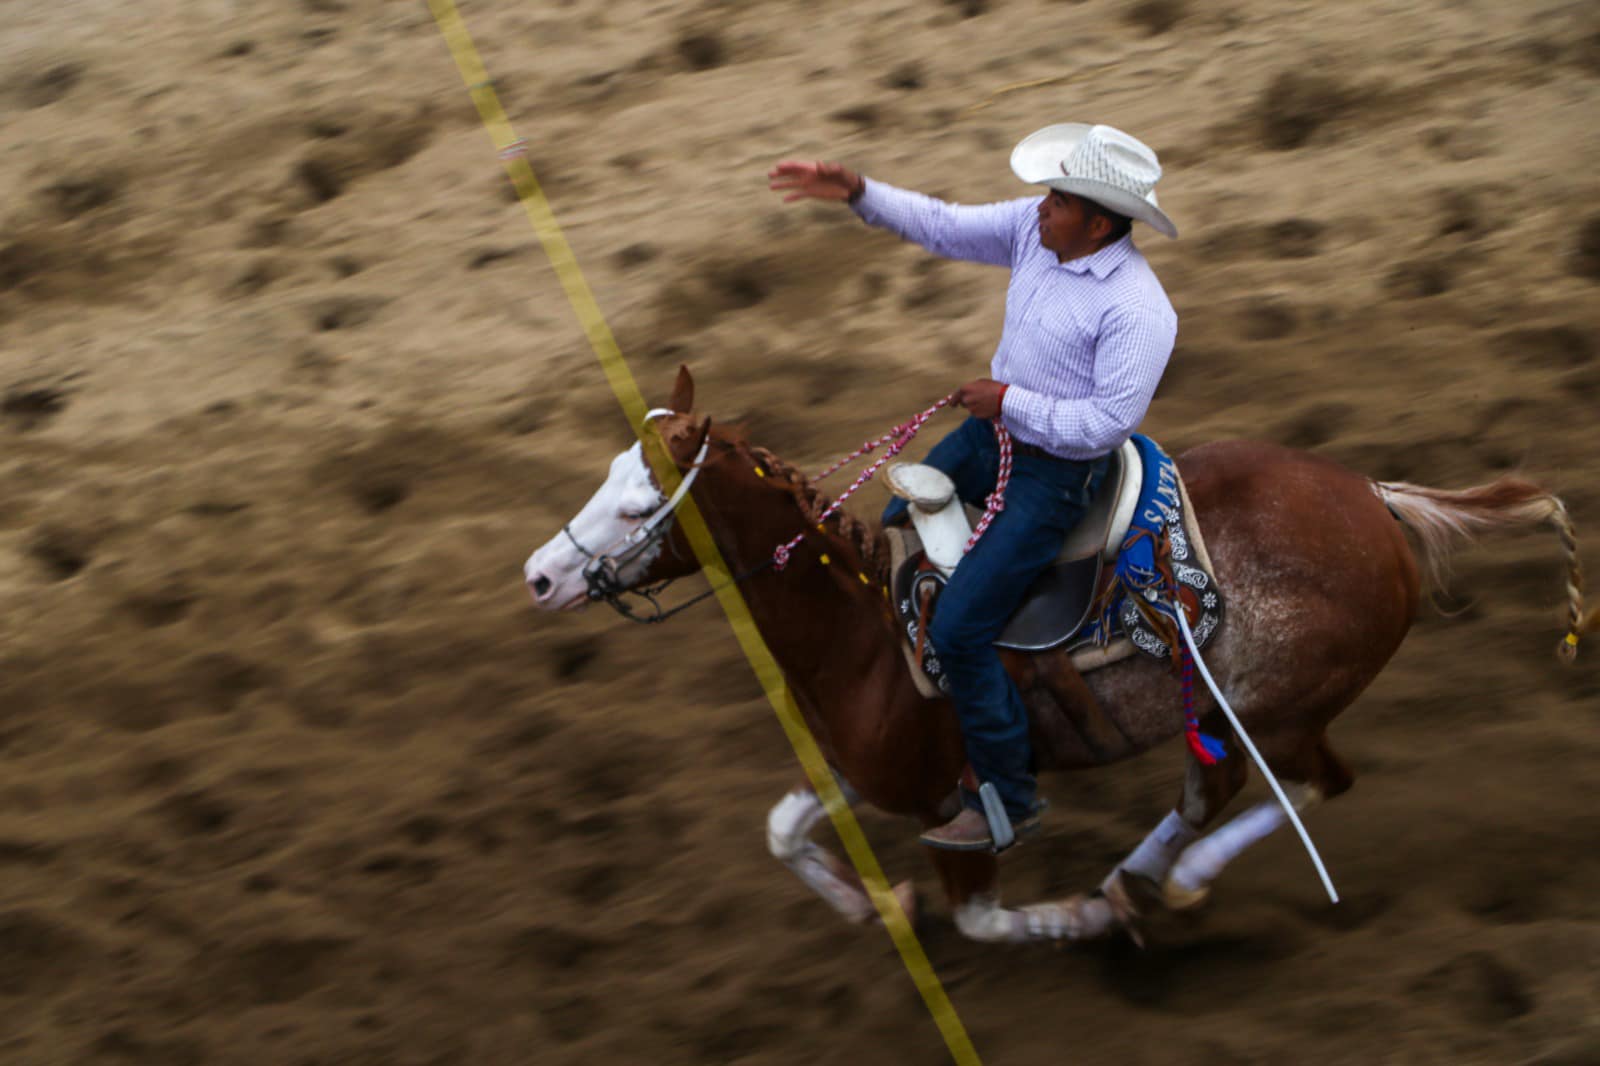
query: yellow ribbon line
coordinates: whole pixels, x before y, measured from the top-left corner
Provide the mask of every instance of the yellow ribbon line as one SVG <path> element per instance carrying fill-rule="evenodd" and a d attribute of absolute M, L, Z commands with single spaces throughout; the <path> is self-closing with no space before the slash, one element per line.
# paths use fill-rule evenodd
<path fill-rule="evenodd" d="M 861 829 L 793 699 L 779 667 L 765 643 L 692 497 L 686 497 L 676 515 L 732 626 L 737 639 L 775 711 L 812 786 L 833 823 L 856 870 L 956 1062 L 962 1066 L 979 1065 L 977 1053 L 885 877 Z M 635 427 L 664 491 L 672 493 L 679 479 L 678 471 L 653 423 L 643 421 L 648 408 L 568 244 L 545 195 L 501 107 L 479 55 L 453 0 L 429 0 L 430 9 L 453 55 L 481 119 L 498 150 L 528 216 L 630 425 Z"/>

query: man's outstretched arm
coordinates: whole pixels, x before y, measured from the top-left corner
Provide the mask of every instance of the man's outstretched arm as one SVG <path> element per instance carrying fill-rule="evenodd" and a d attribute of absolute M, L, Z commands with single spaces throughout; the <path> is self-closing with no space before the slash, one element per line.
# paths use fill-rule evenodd
<path fill-rule="evenodd" d="M 1023 200 L 976 206 L 960 206 L 869 179 L 838 163 L 783 160 L 769 174 L 769 189 L 785 193 L 784 202 L 812 199 L 848 202 L 865 222 L 888 230 L 941 256 L 1010 267 L 1023 213 L 1033 214 L 1032 202 Z"/>

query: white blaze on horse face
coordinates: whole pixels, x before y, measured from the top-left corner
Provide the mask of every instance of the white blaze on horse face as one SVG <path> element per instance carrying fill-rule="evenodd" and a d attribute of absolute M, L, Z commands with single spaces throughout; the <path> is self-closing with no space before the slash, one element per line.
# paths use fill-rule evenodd
<path fill-rule="evenodd" d="M 607 479 L 566 527 L 567 531 L 560 532 L 531 555 L 524 566 L 525 579 L 536 606 L 553 610 L 580 607 L 586 604 L 587 585 L 582 571 L 591 561 L 578 546 L 594 556 L 620 552 L 622 540 L 640 526 L 665 500 L 650 475 L 638 442 L 613 459 Z M 638 579 L 661 551 L 658 543 L 621 570 L 620 577 L 626 585 Z"/>

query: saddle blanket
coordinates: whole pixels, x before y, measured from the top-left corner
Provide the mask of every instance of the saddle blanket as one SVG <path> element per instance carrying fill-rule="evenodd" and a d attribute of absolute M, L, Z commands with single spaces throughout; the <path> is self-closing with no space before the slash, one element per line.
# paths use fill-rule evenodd
<path fill-rule="evenodd" d="M 1063 620 L 1060 637 L 1048 646 L 1062 647 L 1082 674 L 1140 653 L 1169 662 L 1173 652 L 1167 638 L 1176 628 L 1167 604 L 1174 591 L 1185 606 L 1197 644 L 1203 648 L 1221 624 L 1224 608 L 1195 515 L 1175 463 L 1154 441 L 1137 433 L 1133 438 L 1144 467 L 1141 491 L 1133 519 L 1108 575 L 1099 575 L 1093 612 L 1076 612 Z M 916 653 L 921 607 L 908 592 L 921 562 L 921 542 L 913 530 L 891 527 L 891 586 L 895 591 L 895 608 L 905 640 L 901 647 L 922 694 L 932 699 L 948 693 L 943 671 L 931 646 L 924 645 L 919 670 Z M 998 646 L 1010 646 L 1003 636 Z"/>
<path fill-rule="evenodd" d="M 1198 528 L 1174 461 L 1152 439 L 1136 433 L 1133 438 L 1144 462 L 1145 476 L 1143 490 L 1129 533 L 1120 547 L 1111 584 L 1100 615 L 1086 628 L 1098 644 L 1104 645 L 1120 633 L 1128 636 L 1139 651 L 1158 659 L 1171 658 L 1172 650 L 1166 637 L 1177 635 L 1176 622 L 1169 605 L 1174 592 L 1192 619 L 1191 626 L 1196 644 L 1203 648 L 1221 623 L 1224 605 L 1207 561 L 1198 554 Z M 1164 560 L 1156 557 L 1165 537 L 1169 547 Z M 1166 626 L 1151 619 L 1165 616 Z M 1170 564 L 1170 578 L 1162 563 Z"/>

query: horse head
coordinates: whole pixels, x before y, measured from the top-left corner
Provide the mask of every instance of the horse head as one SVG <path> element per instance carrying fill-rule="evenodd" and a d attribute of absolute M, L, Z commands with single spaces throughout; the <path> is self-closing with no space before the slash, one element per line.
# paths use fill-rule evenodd
<path fill-rule="evenodd" d="M 686 367 L 681 367 L 667 409 L 655 409 L 645 418 L 655 424 L 683 480 L 679 489 L 670 497 L 662 490 L 638 441 L 613 459 L 606 480 L 561 531 L 534 552 L 524 565 L 524 577 L 536 607 L 549 610 L 577 609 L 596 599 L 616 603 L 619 594 L 691 574 L 699 568 L 672 518 L 705 456 L 712 420 L 693 417 L 693 381 Z"/>

